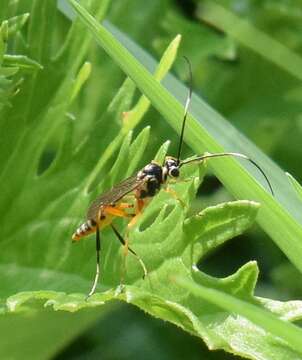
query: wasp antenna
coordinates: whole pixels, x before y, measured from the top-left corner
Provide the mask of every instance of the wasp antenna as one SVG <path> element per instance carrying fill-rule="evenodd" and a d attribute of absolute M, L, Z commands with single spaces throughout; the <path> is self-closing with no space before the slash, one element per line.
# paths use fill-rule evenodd
<path fill-rule="evenodd" d="M 184 113 L 181 131 L 178 149 L 177 158 L 178 163 L 180 163 L 181 150 L 182 148 L 185 125 L 188 111 L 192 96 L 193 82 L 192 68 L 189 59 L 185 56 L 183 56 L 188 65 L 189 73 L 189 93 L 188 93 L 185 105 Z"/>
<path fill-rule="evenodd" d="M 240 153 L 227 152 L 225 153 L 221 153 L 207 154 L 190 159 L 186 161 L 182 161 L 179 166 L 180 167 L 183 165 L 188 164 L 194 162 L 200 162 L 208 158 L 223 157 L 229 156 L 242 158 L 249 161 L 250 162 L 258 169 L 265 179 L 267 183 L 271 193 L 274 197 L 274 192 L 272 188 L 271 184 L 267 176 L 260 166 L 253 160 L 249 158 L 249 157 L 245 155 Z"/>

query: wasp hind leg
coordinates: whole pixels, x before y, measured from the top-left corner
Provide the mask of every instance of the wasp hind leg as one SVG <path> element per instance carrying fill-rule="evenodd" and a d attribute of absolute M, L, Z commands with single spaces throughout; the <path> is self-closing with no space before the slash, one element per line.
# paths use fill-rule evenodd
<path fill-rule="evenodd" d="M 86 300 L 94 294 L 98 283 L 98 281 L 100 274 L 100 233 L 99 228 L 97 225 L 96 232 L 96 271 L 94 281 L 91 289 L 89 293 L 86 298 Z"/>
<path fill-rule="evenodd" d="M 140 264 L 143 270 L 144 276 L 143 274 L 143 279 L 147 276 L 148 272 L 147 273 L 147 269 L 143 261 L 137 254 L 137 253 L 128 246 L 128 240 L 125 240 L 115 227 L 112 223 L 111 226 L 116 236 L 121 243 L 124 247 L 125 250 L 124 255 L 124 267 L 121 282 L 122 284 L 124 280 L 124 274 L 126 270 L 126 266 L 125 262 L 128 250 L 134 255 Z"/>

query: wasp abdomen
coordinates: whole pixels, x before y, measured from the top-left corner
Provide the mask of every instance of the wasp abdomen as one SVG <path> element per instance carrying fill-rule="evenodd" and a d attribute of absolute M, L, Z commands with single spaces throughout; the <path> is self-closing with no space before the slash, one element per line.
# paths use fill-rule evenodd
<path fill-rule="evenodd" d="M 90 219 L 91 220 L 88 220 L 84 223 L 78 227 L 74 234 L 72 235 L 72 239 L 73 241 L 77 241 L 81 239 L 81 238 L 90 234 L 96 231 L 96 223 L 94 220 Z"/>

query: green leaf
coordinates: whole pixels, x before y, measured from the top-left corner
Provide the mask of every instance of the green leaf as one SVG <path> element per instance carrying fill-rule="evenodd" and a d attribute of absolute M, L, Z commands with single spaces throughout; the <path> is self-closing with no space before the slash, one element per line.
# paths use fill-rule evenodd
<path fill-rule="evenodd" d="M 6 78 L 17 74 L 18 72 L 23 75 L 24 70 L 35 70 L 42 69 L 42 66 L 37 62 L 24 55 L 11 55 L 7 54 L 7 43 L 9 38 L 17 33 L 26 22 L 29 14 L 25 14 L 8 19 L 2 22 L 0 29 L 0 111 L 4 108 L 11 105 L 10 99 L 19 92 L 19 86 L 23 79 L 14 79 L 7 80 Z"/>
<path fill-rule="evenodd" d="M 245 302 L 218 290 L 205 287 L 206 286 L 197 285 L 183 278 L 176 278 L 175 280 L 178 284 L 191 292 L 195 295 L 220 307 L 230 312 L 234 312 L 252 321 L 253 323 L 258 325 L 268 332 L 287 341 L 288 345 L 292 347 L 293 352 L 292 355 L 296 352 L 302 353 L 302 347 L 301 342 L 302 330 L 298 327 L 291 324 L 285 321 L 283 321 L 272 315 L 269 311 L 265 311 L 258 306 Z M 294 304 L 288 306 L 287 313 L 293 310 Z M 300 313 L 299 318 L 302 314 L 301 309 L 302 302 L 298 305 Z"/>
<path fill-rule="evenodd" d="M 37 62 L 23 55 L 11 55 L 5 54 L 3 60 L 3 65 L 6 66 L 18 67 L 18 68 L 30 70 L 40 70 L 44 68 Z"/>
<path fill-rule="evenodd" d="M 1 67 L 0 70 L 0 76 L 9 77 L 15 75 L 19 70 L 19 68 L 17 67 Z M 2 81 L 3 83 L 3 79 L 1 79 Z"/>
<path fill-rule="evenodd" d="M 7 21 L 3 21 L 1 24 L 0 29 L 0 58 L 1 64 L 3 60 L 2 60 L 4 55 L 6 51 L 8 36 L 8 23 Z"/>
<path fill-rule="evenodd" d="M 3 331 L 9 317 L 15 316 L 18 336 L 22 328 L 22 313 L 43 312 L 42 304 L 47 303 L 47 313 L 52 309 L 74 311 L 80 308 L 74 306 L 74 299 L 80 298 L 84 308 L 100 305 L 99 301 L 88 303 L 82 300 L 90 286 L 95 262 L 93 241 L 84 242 L 78 246 L 71 245 L 71 235 L 84 216 L 87 207 L 97 191 L 104 191 L 104 183 L 86 192 L 90 174 L 99 175 L 98 163 L 102 157 L 103 149 L 107 149 L 107 160 L 101 174 L 103 180 L 106 173 L 108 182 L 118 181 L 126 175 L 121 170 L 136 171 L 148 142 L 150 128 L 144 128 L 132 141 L 131 134 L 123 126 L 122 112 L 132 109 L 132 96 L 136 86 L 128 79 L 115 99 L 101 117 L 99 111 L 99 102 L 91 105 L 90 79 L 86 82 L 89 66 L 81 64 L 82 57 L 87 56 L 87 40 L 88 36 L 78 23 L 77 31 L 73 26 L 67 37 L 69 41 L 59 55 L 52 51 L 56 48 L 50 37 L 48 46 L 53 50 L 39 48 L 43 34 L 52 34 L 51 29 L 57 28 L 52 21 L 44 23 L 37 20 L 41 14 L 51 16 L 53 10 L 49 2 L 36 4 L 30 25 L 30 38 L 27 59 L 33 58 L 28 54 L 40 54 L 43 59 L 43 71 L 26 73 L 26 80 L 21 85 L 20 96 L 12 100 L 12 108 L 6 108 L 0 122 L 1 146 L 1 166 L 0 177 L 12 180 L 6 181 L 1 192 L 1 226 L 3 233 L 1 244 L 6 250 L 1 262 L 1 279 L 0 326 Z M 65 323 L 63 315 L 57 317 L 65 332 L 69 322 L 74 329 L 66 336 L 51 337 L 52 317 L 34 316 L 28 330 L 27 345 L 32 351 L 26 352 L 29 358 L 51 356 L 92 322 L 86 308 L 81 316 L 76 316 L 73 322 L 67 315 Z M 105 63 L 99 67 L 104 74 L 100 79 L 97 75 L 97 89 L 103 89 L 111 95 L 116 91 L 116 85 L 104 82 L 104 78 L 112 79 L 117 69 L 108 70 Z M 158 79 L 165 75 L 171 65 L 172 54 L 177 50 L 175 41 L 158 69 Z M 11 337 L 1 340 L 1 348 L 7 354 L 20 354 L 21 347 L 12 350 L 15 344 Z M 130 159 L 129 163 L 114 166 L 117 151 L 126 136 L 127 140 L 120 154 L 121 159 Z M 129 130 L 139 122 L 149 106 L 149 102 L 145 99 L 133 125 L 127 125 Z M 44 319 L 45 336 L 38 336 L 39 319 Z M 86 48 L 73 48 L 72 37 L 81 39 L 80 45 Z M 47 347 L 44 351 L 33 345 L 37 340 Z M 64 295 L 64 292 L 81 291 L 80 296 Z M 52 346 L 47 346 L 46 337 L 52 338 Z M 66 37 L 66 28 L 62 28 L 61 38 Z M 100 96 L 93 84 L 93 96 Z M 115 170 L 107 173 L 108 166 Z M 21 211 L 17 218 L 12 214 Z M 110 310 L 109 304 L 102 312 Z M 80 134 L 79 140 L 75 136 L 76 132 Z M 80 90 L 85 85 L 85 94 Z M 72 57 L 71 52 L 79 51 Z"/>
<path fill-rule="evenodd" d="M 136 105 L 129 111 L 123 112 L 123 123 L 118 135 L 116 137 L 116 141 L 111 143 L 105 150 L 93 173 L 89 177 L 87 184 L 87 188 L 89 189 L 95 180 L 95 176 L 101 171 L 113 152 L 117 150 L 126 134 L 132 129 L 140 123 L 144 115 L 150 107 L 150 102 L 145 96 L 141 96 Z M 181 38 L 178 35 L 171 43 L 166 50 L 155 72 L 155 80 L 160 81 L 170 69 L 176 56 L 177 51 Z M 123 97 L 123 93 L 119 96 Z"/>
<path fill-rule="evenodd" d="M 0 143 L 1 163 L 0 176 L 7 177 L 0 196 L 1 200 L 0 212 L 3 216 L 1 224 L 5 234 L 1 239 L 2 249 L 6 248 L 6 254 L 1 260 L 0 330 L 7 335 L 1 338 L 1 358 L 17 359 L 21 358 L 36 359 L 53 357 L 58 351 L 92 324 L 101 315 L 99 310 L 84 310 L 81 314 L 55 313 L 40 306 L 46 300 L 36 298 L 37 303 L 22 307 L 21 301 L 26 299 L 21 290 L 50 290 L 49 294 L 59 294 L 66 284 L 75 281 L 73 286 L 89 287 L 91 282 L 77 276 L 69 276 L 68 272 L 58 271 L 55 263 L 48 267 L 44 256 L 52 245 L 44 241 L 44 231 L 48 231 L 62 221 L 69 221 L 64 216 L 65 203 L 60 201 L 65 195 L 74 190 L 86 173 L 80 168 L 76 158 L 72 169 L 68 170 L 67 164 L 71 164 L 75 151 L 75 144 L 73 140 L 75 118 L 68 114 L 71 97 L 78 70 L 76 66 L 72 69 L 66 67 L 67 57 L 63 58 L 64 66 L 59 66 L 46 51 L 43 60 L 43 71 L 24 71 L 30 68 L 42 68 L 34 61 L 40 56 L 35 56 L 40 35 L 46 34 L 47 41 L 42 44 L 43 50 L 56 51 L 55 41 L 62 42 L 67 34 L 67 27 L 62 28 L 61 16 L 58 12 L 49 11 L 51 6 L 56 11 L 56 2 L 47 2 L 16 1 L 11 12 L 22 13 L 21 8 L 28 11 L 32 5 L 37 5 L 37 11 L 31 14 L 29 27 L 22 34 L 19 30 L 21 22 L 16 21 L 14 27 L 7 26 L 13 23 L 9 20 L 4 22 L 1 27 L 0 46 L 0 61 L 2 65 L 2 54 L 8 68 L 1 68 L 1 75 L 10 76 L 19 69 L 15 76 L 8 78 L 0 77 L 0 129 L 1 139 Z M 8 304 L 11 311 L 16 304 L 15 311 L 3 314 L 7 297 L 19 293 L 20 307 L 13 297 Z M 69 245 L 70 234 L 60 236 L 64 248 L 64 238 Z M 10 12 L 1 2 L 1 14 Z M 60 329 L 53 335 L 54 324 L 60 324 Z M 16 218 L 13 214 L 14 210 L 24 209 Z M 92 149 L 96 157 L 101 156 L 96 149 Z M 38 174 L 38 164 L 42 164 L 42 171 Z M 110 307 L 106 306 L 101 312 L 108 312 Z M 6 44 L 12 54 L 7 55 Z M 32 233 L 36 233 L 37 237 L 31 238 Z M 87 115 L 80 118 L 85 122 Z M 58 215 L 62 220 L 54 220 Z M 28 39 L 31 32 L 32 42 Z M 44 329 L 41 333 L 41 323 Z M 59 94 L 62 85 L 63 90 Z"/>
<path fill-rule="evenodd" d="M 184 225 L 184 231 L 187 232 L 192 241 L 196 241 L 196 245 L 194 248 L 194 257 L 193 262 L 197 263 L 200 257 L 206 255 L 208 251 L 212 251 L 229 239 L 242 233 L 249 227 L 251 222 L 255 219 L 259 206 L 257 203 L 246 201 L 237 201 L 239 202 L 228 203 L 206 208 L 203 212 L 192 217 L 187 220 Z M 203 230 L 203 241 L 201 242 L 197 241 L 199 237 L 201 227 Z"/>
<path fill-rule="evenodd" d="M 86 82 L 90 75 L 91 71 L 91 65 L 89 62 L 85 62 L 81 68 L 79 72 L 78 76 L 75 82 L 73 92 L 71 97 L 71 101 L 76 98 L 84 83 Z"/>
<path fill-rule="evenodd" d="M 53 358 L 59 350 L 67 346 L 71 340 L 79 336 L 83 330 L 90 328 L 95 322 L 99 318 L 103 315 L 105 309 L 91 309 L 73 314 L 67 312 L 41 311 L 33 311 L 29 313 L 8 314 L 1 317 L 1 329 L 5 335 L 1 338 L 0 357 L 4 359 L 9 356 L 12 359 L 30 359 Z"/>
<path fill-rule="evenodd" d="M 183 291 L 173 280 L 176 276 L 184 276 L 189 281 L 194 281 L 201 285 L 214 288 L 240 298 L 246 306 L 252 301 L 256 302 L 287 319 L 299 319 L 302 314 L 300 302 L 281 303 L 266 299 L 255 299 L 253 293 L 258 271 L 256 264 L 252 262 L 247 264 L 236 273 L 224 279 L 218 279 L 205 274 L 192 267 L 193 259 L 204 258 L 210 247 L 214 248 L 219 244 L 244 231 L 253 222 L 259 206 L 253 202 L 239 201 L 206 209 L 197 216 L 189 217 L 185 220 L 186 216 L 181 205 L 174 205 L 176 200 L 161 192 L 147 208 L 137 225 L 130 234 L 130 244 L 145 261 L 149 274 L 147 280 L 142 280 L 142 271 L 135 258 L 129 255 L 127 259 L 127 283 L 131 284 L 122 289 L 118 286 L 122 262 L 123 250 L 117 248 L 117 241 L 104 242 L 102 261 L 102 285 L 109 285 L 111 289 L 96 294 L 87 301 L 85 293 L 76 293 L 68 294 L 51 291 L 28 292 L 16 294 L 8 299 L 5 312 L 20 311 L 32 306 L 39 299 L 44 300 L 46 306 L 50 306 L 57 310 L 73 311 L 98 306 L 117 299 L 129 302 L 138 306 L 152 315 L 174 323 L 190 333 L 202 337 L 211 349 L 221 349 L 255 359 L 255 344 L 257 354 L 266 358 L 268 353 L 276 359 L 295 354 L 277 336 L 268 336 L 258 327 L 244 318 L 232 315 L 236 308 L 223 313 L 219 309 L 199 300 L 189 293 Z M 192 200 L 199 183 L 198 177 L 193 180 L 177 184 L 175 190 Z M 61 286 L 66 287 L 77 280 L 79 290 L 88 286 L 88 282 L 82 284 L 76 279 L 68 278 Z M 47 279 L 48 285 L 52 282 L 49 274 Z M 216 232 L 217 241 L 213 239 Z"/>
<path fill-rule="evenodd" d="M 300 239 L 302 235 L 301 218 L 301 207 L 289 186 L 283 172 L 255 147 L 239 134 L 206 104 L 194 96 L 190 113 L 188 117 L 188 124 L 185 136 L 186 141 L 197 154 L 205 150 L 212 152 L 219 152 L 226 150 L 240 151 L 252 158 L 268 173 L 276 194 L 275 199 L 267 194 L 259 184 L 259 177 L 246 163 L 244 168 L 235 159 L 223 159 L 212 161 L 211 164 L 216 174 L 235 197 L 254 199 L 262 203 L 258 222 L 263 228 L 274 240 L 281 249 L 295 265 L 301 270 L 302 245 Z M 163 87 L 155 81 L 148 71 L 143 67 L 115 37 L 96 21 L 78 4 L 74 1 L 70 0 L 80 17 L 91 31 L 98 42 L 126 73 L 135 81 L 137 85 L 152 102 L 169 123 L 173 127 L 179 131 L 181 125 L 178 119 L 182 118 L 183 108 L 179 102 Z M 170 91 L 179 97 L 184 93 L 183 88 L 172 77 L 166 83 Z M 131 43 L 134 53 L 138 56 L 142 56 L 141 51 Z M 130 47 L 128 40 L 120 34 L 120 39 Z M 152 61 L 144 56 L 144 62 L 150 65 Z"/>
<path fill-rule="evenodd" d="M 27 22 L 30 15 L 29 13 L 24 13 L 24 14 L 16 16 L 13 17 L 8 19 L 8 36 L 15 35 L 26 23 Z"/>
<path fill-rule="evenodd" d="M 170 69 L 171 69 L 172 65 L 175 61 L 179 45 L 181 40 L 181 36 L 177 35 L 168 46 L 165 51 L 158 65 L 154 74 L 154 78 L 159 81 L 163 79 Z M 126 113 L 124 125 L 124 132 L 129 131 L 129 128 L 134 128 L 140 121 L 150 106 L 150 101 L 143 95 L 133 109 Z"/>
<path fill-rule="evenodd" d="M 288 178 L 296 192 L 300 199 L 302 200 L 302 187 L 299 183 L 291 174 L 287 173 L 285 174 L 289 177 Z"/>

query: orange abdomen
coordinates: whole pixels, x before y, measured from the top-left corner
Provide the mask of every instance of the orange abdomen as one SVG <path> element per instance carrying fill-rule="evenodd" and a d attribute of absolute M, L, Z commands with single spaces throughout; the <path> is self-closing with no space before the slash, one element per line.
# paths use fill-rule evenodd
<path fill-rule="evenodd" d="M 78 227 L 74 234 L 72 236 L 72 240 L 74 241 L 78 241 L 82 238 L 96 232 L 97 227 L 97 223 L 92 219 L 90 219 Z M 107 216 L 102 216 L 101 220 L 98 223 L 99 230 L 107 226 L 111 223 L 114 216 L 110 215 L 105 215 Z"/>

